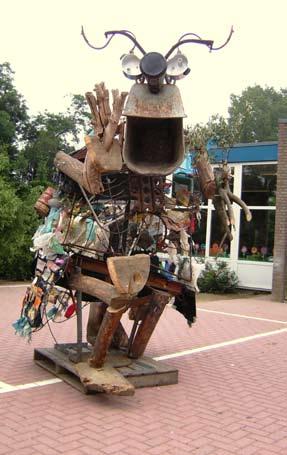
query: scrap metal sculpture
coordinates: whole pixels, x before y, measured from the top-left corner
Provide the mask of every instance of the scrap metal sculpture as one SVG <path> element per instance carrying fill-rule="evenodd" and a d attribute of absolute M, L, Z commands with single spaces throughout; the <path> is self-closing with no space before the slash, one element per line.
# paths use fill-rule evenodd
<path fill-rule="evenodd" d="M 179 90 L 175 83 L 189 73 L 187 57 L 178 49 L 183 45 L 192 43 L 206 46 L 211 51 L 221 49 L 230 40 L 232 29 L 225 44 L 216 48 L 211 40 L 204 40 L 194 34 L 183 35 L 164 56 L 157 52 L 146 52 L 132 33 L 124 30 L 106 32 L 107 42 L 101 47 L 91 46 L 82 29 L 84 40 L 94 49 L 104 49 L 116 35 L 123 35 L 133 42 L 133 49 L 121 58 L 124 75 L 135 82 L 129 93 L 112 90 L 113 104 L 110 109 L 109 92 L 103 83 L 95 85 L 95 93 L 87 92 L 86 98 L 91 110 L 93 133 L 85 136 L 85 147 L 70 155 L 60 151 L 54 159 L 57 172 L 56 189 L 48 188 L 36 203 L 35 208 L 46 219 L 33 237 L 33 247 L 37 256 L 35 280 L 27 290 L 23 303 L 21 317 L 14 325 L 17 332 L 27 336 L 58 317 L 70 318 L 73 314 L 77 315 L 78 325 L 77 343 L 56 346 L 53 350 L 35 350 L 35 360 L 42 366 L 51 361 L 58 376 L 63 369 L 78 377 L 86 391 L 96 390 L 116 394 L 133 394 L 134 387 L 177 382 L 177 371 L 161 366 L 146 358 L 136 363 L 142 356 L 158 321 L 167 303 L 174 297 L 174 307 L 184 315 L 190 325 L 194 322 L 196 314 L 195 297 L 197 268 L 191 254 L 192 248 L 191 236 L 194 217 L 199 207 L 197 195 L 189 194 L 174 199 L 169 193 L 169 176 L 179 167 L 185 156 L 183 128 L 184 111 Z M 208 159 L 202 155 L 198 167 L 202 192 L 209 188 L 208 197 L 213 197 L 216 190 L 209 167 Z M 87 343 L 82 343 L 82 304 L 90 301 L 90 309 L 87 327 Z M 127 312 L 133 324 L 129 336 L 121 322 L 121 316 Z M 140 59 L 134 54 L 135 48 L 142 54 Z"/>

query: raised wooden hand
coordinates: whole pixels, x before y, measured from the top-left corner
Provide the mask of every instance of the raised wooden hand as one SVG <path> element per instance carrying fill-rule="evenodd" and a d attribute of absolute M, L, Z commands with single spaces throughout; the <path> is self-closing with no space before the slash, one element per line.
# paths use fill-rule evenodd
<path fill-rule="evenodd" d="M 119 171 L 122 167 L 122 159 L 121 154 L 123 130 L 123 125 L 120 121 L 124 104 L 128 92 L 122 92 L 120 95 L 118 90 L 112 90 L 113 102 L 113 108 L 111 112 L 109 101 L 109 92 L 105 87 L 104 82 L 95 85 L 95 92 L 96 96 L 91 92 L 86 93 L 86 98 L 91 110 L 92 116 L 92 123 L 94 130 L 94 136 L 85 136 L 85 141 L 87 148 L 87 152 L 84 165 L 84 179 L 85 187 L 93 188 L 93 182 L 97 180 L 99 173 L 113 171 Z M 118 138 L 114 137 L 118 134 Z"/>
<path fill-rule="evenodd" d="M 92 123 L 94 130 L 94 136 L 85 136 L 85 142 L 87 147 L 87 151 L 84 163 L 61 151 L 57 153 L 54 162 L 56 167 L 62 172 L 75 181 L 87 191 L 91 194 L 98 194 L 103 191 L 103 187 L 101 179 L 101 173 L 121 170 L 122 166 L 121 152 L 123 137 L 123 125 L 120 120 L 127 92 L 122 92 L 120 95 L 118 90 L 112 90 L 113 100 L 113 107 L 112 112 L 109 105 L 109 93 L 103 82 L 95 86 L 96 97 L 91 91 L 85 95 L 92 113 Z"/>

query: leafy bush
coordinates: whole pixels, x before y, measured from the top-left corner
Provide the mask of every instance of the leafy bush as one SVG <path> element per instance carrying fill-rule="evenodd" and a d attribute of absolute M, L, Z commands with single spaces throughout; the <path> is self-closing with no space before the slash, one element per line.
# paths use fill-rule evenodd
<path fill-rule="evenodd" d="M 226 261 L 216 261 L 215 264 L 209 263 L 211 262 L 206 262 L 205 267 L 200 276 L 198 280 L 198 286 L 201 292 L 212 293 L 221 293 L 234 292 L 238 284 L 238 278 L 235 272 L 231 270 L 228 265 Z"/>

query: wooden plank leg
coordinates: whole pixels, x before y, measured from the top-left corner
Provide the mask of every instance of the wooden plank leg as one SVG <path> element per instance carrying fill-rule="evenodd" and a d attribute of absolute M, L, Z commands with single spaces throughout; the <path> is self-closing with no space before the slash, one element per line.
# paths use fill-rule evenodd
<path fill-rule="evenodd" d="M 162 313 L 164 309 L 170 298 L 169 294 L 164 292 L 153 290 L 152 300 L 142 321 L 138 329 L 131 347 L 129 353 L 129 357 L 133 358 L 137 358 L 142 356 L 148 343 Z"/>
<path fill-rule="evenodd" d="M 127 334 L 121 322 L 119 322 L 118 326 L 115 332 L 113 337 L 111 346 L 114 348 L 118 348 L 118 349 L 122 348 L 126 348 L 128 345 L 128 341 L 129 339 Z"/>
<path fill-rule="evenodd" d="M 94 345 L 98 333 L 102 322 L 104 317 L 105 312 L 107 308 L 106 304 L 102 302 L 91 302 L 90 304 L 88 321 L 87 326 L 87 335 L 86 335 L 88 343 L 92 345 Z"/>
<path fill-rule="evenodd" d="M 122 315 L 125 310 L 126 309 L 115 312 L 111 312 L 107 309 L 100 327 L 92 352 L 89 362 L 90 366 L 97 368 L 102 367 L 105 361 L 107 354 L 109 348 L 113 337 L 116 330 L 118 326 Z"/>
<path fill-rule="evenodd" d="M 108 306 L 102 302 L 90 302 L 89 316 L 87 326 L 87 340 L 89 344 L 94 345 L 102 322 L 104 317 L 105 312 Z M 120 321 L 119 324 L 114 334 L 112 341 L 112 347 L 116 348 L 120 348 L 127 347 L 128 343 L 128 336 L 125 331 L 124 327 L 122 325 Z"/>

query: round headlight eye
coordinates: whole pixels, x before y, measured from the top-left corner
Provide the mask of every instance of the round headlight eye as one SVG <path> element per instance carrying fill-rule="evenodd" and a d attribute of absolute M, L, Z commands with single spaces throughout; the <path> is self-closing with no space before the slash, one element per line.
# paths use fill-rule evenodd
<path fill-rule="evenodd" d="M 188 62 L 186 56 L 179 51 L 175 56 L 168 60 L 167 65 L 167 70 L 166 72 L 168 77 L 175 79 L 179 79 L 183 77 L 187 74 L 189 73 Z"/>
<path fill-rule="evenodd" d="M 141 76 L 140 63 L 140 59 L 135 55 L 131 52 L 131 53 L 125 55 L 121 58 L 122 64 L 122 69 L 125 76 L 131 79 L 136 79 L 140 77 Z"/>

